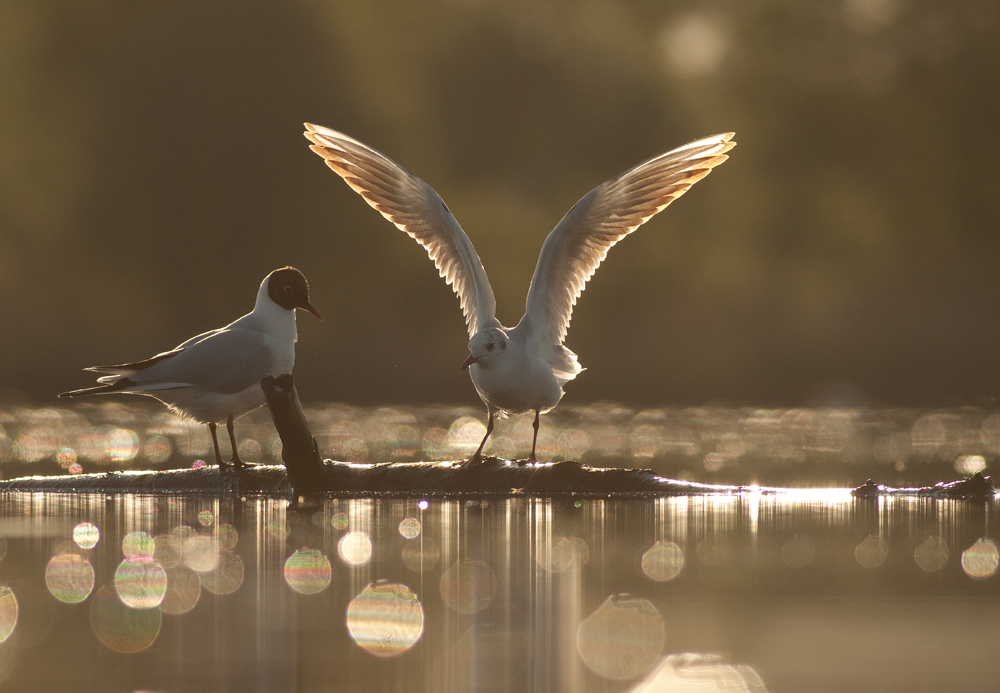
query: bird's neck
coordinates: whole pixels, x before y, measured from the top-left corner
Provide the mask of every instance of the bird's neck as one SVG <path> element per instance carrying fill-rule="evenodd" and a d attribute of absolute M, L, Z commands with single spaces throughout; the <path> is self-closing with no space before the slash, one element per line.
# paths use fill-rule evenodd
<path fill-rule="evenodd" d="M 295 311 L 286 309 L 275 303 L 268 295 L 266 281 L 259 290 L 254 308 L 251 314 L 258 329 L 280 339 L 290 339 L 297 342 L 297 333 Z"/>

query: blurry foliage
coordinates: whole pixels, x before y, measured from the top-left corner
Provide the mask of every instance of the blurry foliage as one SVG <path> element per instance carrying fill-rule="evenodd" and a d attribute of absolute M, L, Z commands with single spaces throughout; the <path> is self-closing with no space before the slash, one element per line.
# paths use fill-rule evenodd
<path fill-rule="evenodd" d="M 309 276 L 324 323 L 301 319 L 296 376 L 304 399 L 358 402 L 477 402 L 461 364 L 467 339 L 457 303 L 419 247 L 384 221 L 309 152 L 300 131 L 305 120 L 344 130 L 388 154 L 437 188 L 471 236 L 492 279 L 502 322 L 516 323 L 543 237 L 580 196 L 638 161 L 699 136 L 734 129 L 739 143 L 729 162 L 613 251 L 581 299 L 567 342 L 589 369 L 568 387 L 568 400 L 686 404 L 720 401 L 766 404 L 837 403 L 838 398 L 896 404 L 979 402 L 1000 390 L 998 138 L 994 129 L 1000 115 L 1000 7 L 990 0 L 851 0 L 734 2 L 416 0 L 173 3 L 6 0 L 0 10 L 0 387 L 44 403 L 53 393 L 88 383 L 83 366 L 145 357 L 247 312 L 259 282 L 272 268 L 293 263 Z"/>

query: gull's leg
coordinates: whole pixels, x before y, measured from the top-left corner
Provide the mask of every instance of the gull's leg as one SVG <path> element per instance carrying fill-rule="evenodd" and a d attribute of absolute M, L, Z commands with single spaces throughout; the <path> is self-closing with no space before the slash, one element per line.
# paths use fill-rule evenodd
<path fill-rule="evenodd" d="M 486 434 L 476 452 L 466 464 L 471 467 L 481 464 L 482 460 L 481 454 L 486 442 L 494 428 L 494 414 L 492 408 L 489 408 L 489 414 Z"/>
<path fill-rule="evenodd" d="M 233 456 L 231 462 L 236 469 L 240 469 L 244 467 L 244 464 L 238 455 L 237 446 L 234 435 L 234 419 L 232 414 L 230 414 L 227 420 L 227 428 L 231 444 Z"/>
<path fill-rule="evenodd" d="M 222 460 L 216 433 L 217 425 L 213 421 L 208 424 L 212 436 L 217 465 L 222 469 L 227 468 L 229 465 Z"/>
<path fill-rule="evenodd" d="M 533 438 L 532 450 L 527 462 L 532 463 L 536 462 L 536 446 L 539 427 L 539 411 L 536 409 L 533 424 L 534 433 Z"/>

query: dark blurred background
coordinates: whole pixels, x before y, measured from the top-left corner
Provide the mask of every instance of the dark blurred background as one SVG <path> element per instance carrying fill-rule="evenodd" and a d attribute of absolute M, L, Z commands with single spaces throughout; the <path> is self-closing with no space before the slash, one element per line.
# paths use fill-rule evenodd
<path fill-rule="evenodd" d="M 578 1 L 395 0 L 172 3 L 137 1 L 4 0 L 0 10 L 0 401 L 46 404 L 60 391 L 92 383 L 81 367 L 144 358 L 248 312 L 260 281 L 271 269 L 292 263 L 308 276 L 323 323 L 301 313 L 296 376 L 304 400 L 354 403 L 479 403 L 461 364 L 468 341 L 457 301 L 418 246 L 375 213 L 308 149 L 300 125 L 306 120 L 342 130 L 383 151 L 434 186 L 469 233 L 493 282 L 502 323 L 517 323 L 540 245 L 562 214 L 587 190 L 647 157 L 701 136 L 733 129 L 739 144 L 726 164 L 612 251 L 578 304 L 567 342 L 588 369 L 568 387 L 567 403 L 615 400 L 635 405 L 724 403 L 768 406 L 989 404 L 1000 389 L 1000 139 L 1000 6 L 993 0 Z"/>

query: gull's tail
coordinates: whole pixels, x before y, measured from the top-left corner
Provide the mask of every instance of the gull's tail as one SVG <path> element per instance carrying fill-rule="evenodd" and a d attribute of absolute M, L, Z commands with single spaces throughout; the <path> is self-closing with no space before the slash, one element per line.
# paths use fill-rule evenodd
<path fill-rule="evenodd" d="M 126 377 L 115 381 L 101 385 L 61 393 L 56 396 L 59 398 L 70 398 L 74 397 L 105 394 L 126 391 L 137 386 L 138 384 Z"/>

